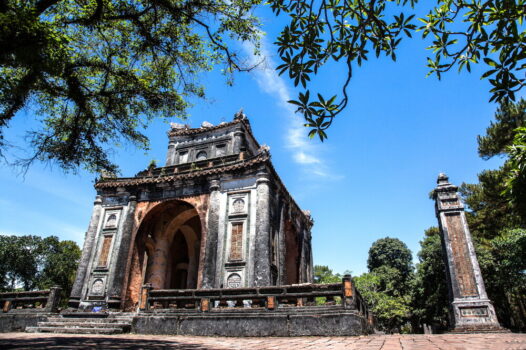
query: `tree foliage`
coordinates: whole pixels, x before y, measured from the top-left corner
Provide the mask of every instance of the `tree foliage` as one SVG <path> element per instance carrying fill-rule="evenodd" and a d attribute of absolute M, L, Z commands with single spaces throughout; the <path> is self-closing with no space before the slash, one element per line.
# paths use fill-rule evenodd
<path fill-rule="evenodd" d="M 328 266 L 322 265 L 315 265 L 314 268 L 314 283 L 326 284 L 337 283 L 341 283 L 342 279 L 342 276 L 338 273 L 333 273 L 332 268 L 331 270 Z"/>
<path fill-rule="evenodd" d="M 487 239 L 491 239 L 498 235 L 502 229 L 518 227 L 524 224 L 524 218 L 519 216 L 514 205 L 504 193 L 506 189 L 505 180 L 509 164 L 495 170 L 485 170 L 478 174 L 479 183 L 473 184 L 468 184 L 464 183 L 460 186 L 459 191 L 469 210 L 466 214 L 469 222 L 471 231 L 476 232 L 477 237 Z"/>
<path fill-rule="evenodd" d="M 526 227 L 526 203 L 524 199 L 526 192 L 526 181 L 524 177 L 524 170 L 526 157 L 520 155 L 524 148 L 521 144 L 524 126 L 526 125 L 526 101 L 522 100 L 516 103 L 502 103 L 495 115 L 495 120 L 487 129 L 485 135 L 478 136 L 479 154 L 482 158 L 487 159 L 496 156 L 505 157 L 505 163 L 497 170 L 485 170 L 478 175 L 479 184 L 461 184 L 460 192 L 469 209 L 467 214 L 471 228 L 480 238 L 491 239 L 495 237 L 504 229 L 520 227 Z"/>
<path fill-rule="evenodd" d="M 406 326 L 410 316 L 410 307 L 411 297 L 410 292 L 413 275 L 411 259 L 411 252 L 403 242 L 398 239 L 386 237 L 373 242 L 368 254 L 368 266 L 369 272 L 355 278 L 357 288 L 375 316 L 378 328 L 389 333 L 394 332 L 408 331 Z"/>
<path fill-rule="evenodd" d="M 507 149 L 512 143 L 516 133 L 516 129 L 520 127 L 526 126 L 526 101 L 522 98 L 516 103 L 505 103 L 501 104 L 495 113 L 495 121 L 490 122 L 490 126 L 486 130 L 486 134 L 477 136 L 479 155 L 484 159 L 488 159 L 498 155 L 502 156 L 507 154 Z"/>
<path fill-rule="evenodd" d="M 467 218 L 475 244 L 478 259 L 484 278 L 488 295 L 494 303 L 500 322 L 513 330 L 526 330 L 526 296 L 524 288 L 524 232 L 526 228 L 526 182 L 523 177 L 524 159 L 519 155 L 524 148 L 520 146 L 526 138 L 523 138 L 526 121 L 526 102 L 521 100 L 517 103 L 503 103 L 496 114 L 495 119 L 486 130 L 486 134 L 478 137 L 479 145 L 479 154 L 486 159 L 499 155 L 506 158 L 503 166 L 495 170 L 485 170 L 479 174 L 479 184 L 462 184 L 460 192 L 467 205 Z"/>
<path fill-rule="evenodd" d="M 515 93 L 524 86 L 524 71 L 526 67 L 526 35 L 522 24 L 526 16 L 525 1 L 489 0 L 484 2 L 473 0 L 439 0 L 417 24 L 413 10 L 416 0 L 359 0 L 347 1 L 335 0 L 295 1 L 269 0 L 275 14 L 286 13 L 290 20 L 276 42 L 281 61 L 278 69 L 280 74 L 287 73 L 296 86 L 301 85 L 305 90 L 299 93 L 298 99 L 291 101 L 305 117 L 306 125 L 311 128 L 310 136 L 318 135 L 322 140 L 327 137 L 326 131 L 336 116 L 349 104 L 348 88 L 355 68 L 361 66 L 372 56 L 386 56 L 396 61 L 396 52 L 403 37 L 411 37 L 419 30 L 423 38 L 431 38 L 429 48 L 435 56 L 426 58 L 430 74 L 435 74 L 440 80 L 441 75 L 455 67 L 470 72 L 472 64 L 484 64 L 488 68 L 481 78 L 487 78 L 492 86 L 490 101 L 507 101 L 515 99 Z M 310 79 L 329 61 L 342 62 L 348 74 L 341 87 L 341 93 L 328 98 L 320 94 L 311 94 L 309 88 Z"/>
<path fill-rule="evenodd" d="M 91 170 L 116 170 L 108 155 L 111 147 L 126 141 L 143 148 L 148 148 L 148 141 L 141 131 L 153 117 L 184 117 L 190 97 L 204 97 L 204 90 L 197 80 L 198 73 L 211 69 L 215 64 L 222 63 L 226 74 L 249 68 L 240 56 L 229 47 L 228 40 L 244 40 L 256 43 L 259 37 L 259 22 L 250 12 L 260 0 L 187 0 L 29 0 L 25 1 L 8 0 L 0 2 L 0 122 L 0 151 L 5 150 L 7 143 L 2 137 L 2 131 L 21 108 L 31 106 L 42 123 L 42 128 L 29 132 L 28 137 L 36 153 L 25 162 L 36 159 L 53 161 L 65 170 L 75 170 L 81 165 Z"/>
<path fill-rule="evenodd" d="M 63 296 L 68 296 L 72 288 L 81 251 L 74 241 L 61 241 L 55 236 L 43 238 L 36 236 L 14 236 L 0 235 L 0 287 L 0 291 L 11 291 L 21 289 L 26 290 L 47 289 L 55 285 L 62 286 Z"/>
<path fill-rule="evenodd" d="M 516 128 L 514 138 L 512 144 L 507 147 L 507 151 L 509 155 L 509 159 L 508 163 L 509 169 L 507 172 L 505 193 L 511 200 L 511 201 L 517 209 L 521 218 L 526 219 L 526 135 L 526 127 Z"/>
<path fill-rule="evenodd" d="M 400 332 L 407 321 L 410 313 L 409 300 L 409 295 L 398 295 L 392 295 L 393 287 L 390 291 L 385 289 L 388 280 L 392 280 L 388 273 L 394 270 L 378 270 L 374 272 L 365 273 L 355 278 L 356 287 L 366 302 L 370 311 L 372 311 L 376 320 L 376 325 L 380 330 L 388 332 Z"/>
<path fill-rule="evenodd" d="M 369 271 L 374 271 L 385 266 L 393 268 L 404 278 L 408 278 L 413 269 L 412 264 L 412 257 L 411 252 L 407 247 L 407 245 L 397 238 L 385 237 L 374 242 L 369 250 L 367 264 Z"/>
<path fill-rule="evenodd" d="M 438 227 L 431 227 L 424 232 L 424 238 L 420 243 L 421 248 L 418 254 L 419 262 L 416 266 L 416 270 L 414 282 L 412 289 L 412 302 L 411 304 L 413 317 L 412 322 L 416 330 L 424 324 L 432 326 L 437 330 L 442 330 L 447 329 L 449 324 L 448 313 L 448 307 L 449 303 L 446 279 L 446 275 L 444 259 L 439 231 Z"/>

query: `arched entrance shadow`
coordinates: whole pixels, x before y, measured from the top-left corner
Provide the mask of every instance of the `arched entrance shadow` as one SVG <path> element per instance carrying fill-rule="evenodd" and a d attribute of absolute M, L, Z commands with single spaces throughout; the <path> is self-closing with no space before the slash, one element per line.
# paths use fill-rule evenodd
<path fill-rule="evenodd" d="M 148 211 L 141 221 L 136 235 L 132 259 L 128 289 L 128 300 L 133 304 L 137 303 L 141 286 L 145 283 L 151 283 L 154 289 L 176 289 L 197 288 L 200 248 L 202 236 L 202 226 L 197 210 L 189 203 L 177 200 L 171 200 L 160 203 Z"/>

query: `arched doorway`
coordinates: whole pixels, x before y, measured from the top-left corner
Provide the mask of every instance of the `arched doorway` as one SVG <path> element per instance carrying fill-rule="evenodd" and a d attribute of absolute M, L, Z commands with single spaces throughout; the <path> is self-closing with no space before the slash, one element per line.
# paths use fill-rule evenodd
<path fill-rule="evenodd" d="M 128 293 L 128 300 L 134 304 L 138 301 L 138 292 L 144 283 L 151 283 L 154 289 L 178 289 L 197 288 L 200 247 L 202 233 L 199 215 L 193 206 L 183 201 L 173 200 L 159 204 L 150 210 L 142 220 L 136 235 L 129 280 Z"/>

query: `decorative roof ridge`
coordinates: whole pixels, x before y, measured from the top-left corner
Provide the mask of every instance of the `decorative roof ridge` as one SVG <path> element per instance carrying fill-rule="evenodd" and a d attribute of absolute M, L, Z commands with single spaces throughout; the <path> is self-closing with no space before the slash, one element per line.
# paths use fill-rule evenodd
<path fill-rule="evenodd" d="M 171 136 L 177 136 L 192 135 L 204 132 L 211 131 L 219 129 L 226 127 L 231 126 L 240 122 L 239 120 L 234 120 L 230 122 L 224 122 L 215 126 L 207 127 L 176 129 L 172 129 L 167 133 Z"/>
<path fill-rule="evenodd" d="M 253 136 L 249 121 L 247 117 L 243 114 L 236 114 L 235 119 L 229 122 L 223 122 L 217 125 L 208 127 L 188 128 L 182 128 L 180 129 L 172 128 L 168 133 L 169 136 L 178 136 L 193 135 L 205 132 L 217 130 L 223 128 L 229 127 L 236 124 L 240 123 L 244 125 L 248 132 Z"/>

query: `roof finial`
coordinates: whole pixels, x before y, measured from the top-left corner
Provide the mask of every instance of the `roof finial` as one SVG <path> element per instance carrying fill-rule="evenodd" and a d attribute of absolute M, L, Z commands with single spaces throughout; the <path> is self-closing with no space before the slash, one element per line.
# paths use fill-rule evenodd
<path fill-rule="evenodd" d="M 437 184 L 442 185 L 448 184 L 449 177 L 444 173 L 439 173 L 437 180 Z"/>
<path fill-rule="evenodd" d="M 240 119 L 241 120 L 246 118 L 246 116 L 243 112 L 243 108 L 242 106 L 236 114 L 235 112 L 234 119 L 236 120 Z"/>

